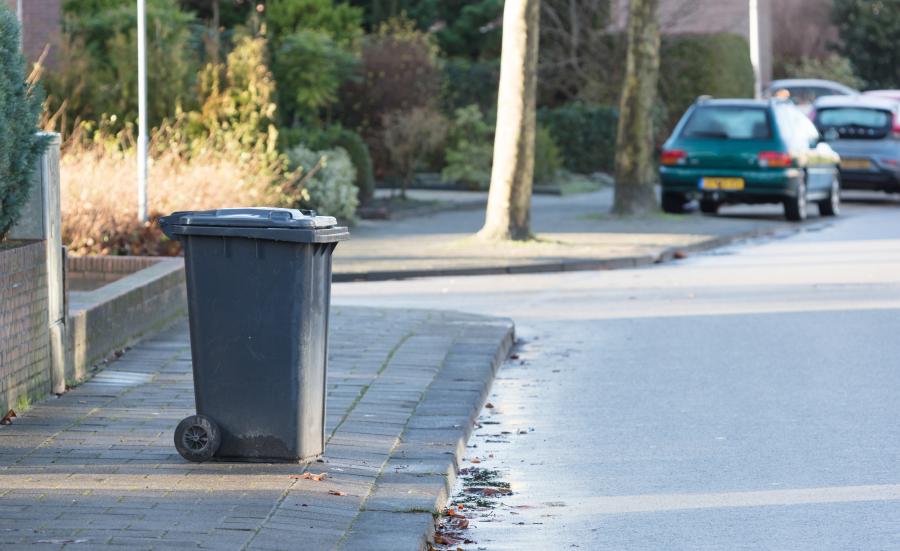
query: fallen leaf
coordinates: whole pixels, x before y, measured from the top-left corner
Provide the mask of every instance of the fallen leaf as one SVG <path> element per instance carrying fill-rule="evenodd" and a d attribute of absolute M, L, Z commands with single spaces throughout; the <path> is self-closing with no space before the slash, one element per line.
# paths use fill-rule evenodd
<path fill-rule="evenodd" d="M 528 432 L 527 430 L 523 429 L 519 429 L 518 432 L 518 434 L 522 435 L 523 434 L 527 434 Z"/>
<path fill-rule="evenodd" d="M 338 490 L 332 490 L 334 489 L 330 490 L 327 492 L 331 495 L 340 496 L 346 496 L 346 493 Z"/>
<path fill-rule="evenodd" d="M 314 474 L 307 472 L 300 475 L 290 475 L 290 478 L 295 479 L 301 479 L 310 480 L 314 481 L 319 482 L 327 478 L 327 473 L 323 472 L 324 473 Z"/>
<path fill-rule="evenodd" d="M 467 529 L 469 525 L 469 521 L 468 520 L 464 518 L 460 518 L 456 524 L 457 529 Z"/>
<path fill-rule="evenodd" d="M 474 464 L 478 464 L 482 462 L 481 461 L 480 459 L 476 457 L 471 459 L 470 462 Z"/>
<path fill-rule="evenodd" d="M 18 417 L 14 410 L 10 409 L 5 416 L 1 419 L 0 420 L 0 425 L 8 425 L 12 424 L 12 418 Z"/>
<path fill-rule="evenodd" d="M 489 403 L 486 403 L 484 407 L 488 409 L 493 409 L 494 407 L 494 405 L 492 403 L 488 402 Z"/>
<path fill-rule="evenodd" d="M 678 250 L 673 253 L 673 258 L 676 259 L 684 259 L 688 257 L 688 255 L 685 251 Z"/>
<path fill-rule="evenodd" d="M 514 360 L 518 360 L 520 356 L 517 354 L 511 354 L 510 357 L 510 359 Z"/>

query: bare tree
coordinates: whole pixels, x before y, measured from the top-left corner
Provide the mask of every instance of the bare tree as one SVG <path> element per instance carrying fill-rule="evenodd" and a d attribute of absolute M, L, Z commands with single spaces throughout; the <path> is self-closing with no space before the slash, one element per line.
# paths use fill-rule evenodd
<path fill-rule="evenodd" d="M 493 164 L 485 224 L 478 237 L 491 240 L 524 240 L 530 238 L 530 210 L 534 162 L 535 114 L 540 11 L 540 0 L 506 0 L 504 8 L 501 65 Z"/>
<path fill-rule="evenodd" d="M 539 94 L 542 104 L 553 104 L 574 100 L 606 104 L 616 103 L 621 95 L 626 45 L 624 40 L 627 23 L 628 0 L 543 0 L 541 10 L 541 38 Z M 706 9 L 725 9 L 714 4 L 721 0 L 667 0 L 660 4 L 658 15 L 661 27 L 671 33 L 704 32 L 699 14 Z"/>
<path fill-rule="evenodd" d="M 620 214 L 636 214 L 655 209 L 657 205 L 654 188 L 655 172 L 653 161 L 654 130 L 652 111 L 656 102 L 660 51 L 660 29 L 657 14 L 659 0 L 630 0 L 627 33 L 627 47 L 626 70 L 621 96 L 615 160 L 615 196 L 613 212 Z"/>

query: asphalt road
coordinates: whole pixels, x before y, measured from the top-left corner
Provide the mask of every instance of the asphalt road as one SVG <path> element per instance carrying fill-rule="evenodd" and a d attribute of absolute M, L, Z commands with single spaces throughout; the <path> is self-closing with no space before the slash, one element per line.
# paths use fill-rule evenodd
<path fill-rule="evenodd" d="M 600 549 L 900 550 L 900 202 L 875 195 L 869 201 L 846 206 L 845 215 L 835 222 L 815 221 L 797 234 L 748 243 L 648 269 L 601 272 L 455 278 L 334 285 L 337 303 L 450 309 L 513 317 L 520 337 L 519 359 L 502 368 L 483 418 L 495 421 L 472 436 L 470 455 L 484 458 L 481 466 L 498 469 L 514 490 L 490 516 L 474 520 L 467 536 L 478 542 L 465 549 L 511 550 Z"/>

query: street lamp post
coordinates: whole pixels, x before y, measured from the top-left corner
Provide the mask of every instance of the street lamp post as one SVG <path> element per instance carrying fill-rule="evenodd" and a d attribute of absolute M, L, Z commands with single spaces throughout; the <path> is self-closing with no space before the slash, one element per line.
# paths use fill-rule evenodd
<path fill-rule="evenodd" d="M 754 97 L 758 99 L 762 97 L 761 75 L 760 68 L 759 20 L 758 5 L 758 0 L 749 0 L 749 40 L 750 58 L 754 76 Z"/>
<path fill-rule="evenodd" d="M 145 223 L 148 217 L 147 208 L 147 109 L 146 102 L 147 98 L 146 81 L 146 36 L 145 13 L 145 0 L 137 0 L 137 29 L 138 63 L 138 137 L 137 141 L 138 197 L 138 220 Z"/>

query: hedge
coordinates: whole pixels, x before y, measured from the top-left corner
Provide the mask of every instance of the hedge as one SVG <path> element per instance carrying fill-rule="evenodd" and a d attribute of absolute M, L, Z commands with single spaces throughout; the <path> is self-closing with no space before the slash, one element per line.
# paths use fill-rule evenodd
<path fill-rule="evenodd" d="M 543 109 L 538 112 L 538 119 L 541 125 L 547 128 L 562 154 L 565 168 L 574 172 L 586 174 L 601 171 L 611 171 L 614 166 L 616 129 L 618 113 L 615 107 L 575 102 L 551 109 Z"/>
<path fill-rule="evenodd" d="M 747 41 L 740 35 L 722 33 L 706 35 L 683 35 L 664 37 L 662 44 L 659 88 L 660 100 L 665 109 L 664 126 L 658 130 L 664 140 L 669 134 L 685 111 L 700 95 L 727 98 L 754 97 L 754 78 Z"/>

